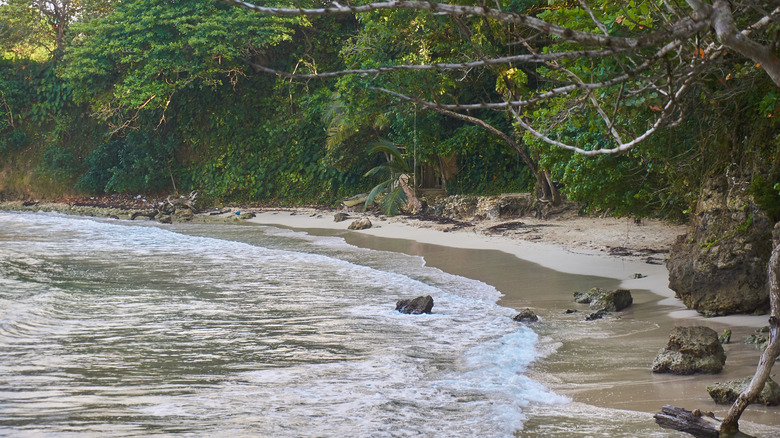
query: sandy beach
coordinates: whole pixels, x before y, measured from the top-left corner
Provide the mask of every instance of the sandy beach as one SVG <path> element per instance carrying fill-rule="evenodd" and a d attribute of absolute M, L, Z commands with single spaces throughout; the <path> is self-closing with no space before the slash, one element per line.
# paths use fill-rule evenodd
<path fill-rule="evenodd" d="M 503 294 L 498 304 L 517 310 L 531 307 L 541 318 L 532 327 L 539 337 L 537 348 L 541 357 L 526 373 L 557 393 L 571 398 L 572 403 L 556 407 L 545 405 L 524 407 L 529 416 L 520 436 L 602 436 L 603 429 L 620 429 L 623 436 L 679 436 L 667 431 L 660 435 L 652 417 L 665 404 L 713 412 L 722 419 L 729 407 L 713 403 L 705 388 L 712 383 L 753 376 L 761 351 L 742 340 L 767 324 L 768 315 L 735 315 L 708 319 L 684 307 L 668 287 L 668 273 L 664 263 L 671 244 L 687 227 L 653 220 L 583 217 L 571 215 L 542 220 L 524 217 L 501 221 L 439 221 L 401 216 L 393 218 L 350 212 L 347 221 L 334 222 L 335 211 L 303 208 L 287 209 L 237 208 L 196 215 L 193 221 L 207 223 L 248 223 L 254 226 L 278 226 L 317 235 L 338 236 L 350 244 L 369 249 L 398 252 L 422 257 L 426 265 L 492 285 Z M 651 373 L 651 364 L 659 350 L 665 346 L 673 326 L 707 325 L 719 333 L 728 327 L 732 332 L 731 343 L 723 346 L 728 356 L 724 370 L 718 375 L 677 376 Z M 572 293 L 594 287 L 631 289 L 634 302 L 628 309 L 598 321 L 585 321 L 587 306 L 574 303 Z M 755 436 L 780 436 L 780 408 L 751 405 L 742 417 L 742 430 Z M 72 211 L 68 205 L 38 205 L 27 207 L 8 202 L 6 209 L 57 211 L 65 214 L 122 215 L 121 211 Z M 368 217 L 374 226 L 366 230 L 348 231 L 348 224 L 361 217 Z M 241 219 L 239 213 L 254 213 L 251 219 Z"/>
<path fill-rule="evenodd" d="M 743 344 L 743 339 L 767 323 L 767 316 L 739 315 L 707 319 L 685 308 L 668 287 L 668 273 L 664 264 L 669 246 L 686 227 L 645 219 L 640 225 L 629 219 L 573 217 L 545 221 L 520 217 L 509 223 L 522 222 L 522 226 L 496 233 L 502 223 L 485 221 L 467 226 L 438 223 L 404 217 L 390 218 L 369 216 L 374 226 L 362 231 L 347 231 L 347 225 L 364 214 L 353 213 L 345 222 L 334 222 L 333 212 L 309 209 L 256 211 L 256 216 L 248 221 L 255 224 L 280 226 L 315 234 L 341 236 L 350 244 L 373 249 L 402 252 L 423 257 L 427 265 L 493 285 L 504 294 L 499 304 L 516 309 L 533 308 L 542 320 L 533 327 L 540 337 L 539 348 L 545 355 L 530 371 L 530 376 L 574 401 L 562 412 L 537 407 L 524 431 L 524 436 L 555 432 L 545 428 L 560 422 L 573 410 L 582 410 L 581 416 L 599 416 L 590 409 L 618 409 L 633 413 L 646 413 L 648 427 L 653 427 L 652 415 L 665 404 L 713 412 L 721 419 L 729 406 L 716 405 L 706 392 L 706 385 L 753 375 L 760 353 L 754 345 Z M 726 328 L 733 330 L 732 342 L 724 346 L 728 357 L 724 371 L 718 375 L 677 376 L 651 373 L 650 366 L 659 349 L 664 347 L 672 328 L 678 325 L 704 325 L 721 332 Z M 592 287 L 625 288 L 632 290 L 634 303 L 628 310 L 600 321 L 584 321 L 586 308 L 570 314 L 566 311 L 579 309 L 572 299 L 573 290 L 586 290 Z M 756 436 L 767 436 L 767 430 L 780 426 L 780 408 L 752 405 L 743 416 L 743 430 L 750 432 L 750 423 L 757 423 Z M 546 281 L 550 271 L 572 274 L 563 280 Z"/>

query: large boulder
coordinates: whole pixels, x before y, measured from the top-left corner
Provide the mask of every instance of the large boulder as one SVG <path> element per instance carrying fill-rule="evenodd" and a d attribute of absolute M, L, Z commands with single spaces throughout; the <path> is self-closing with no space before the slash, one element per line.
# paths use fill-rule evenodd
<path fill-rule="evenodd" d="M 667 266 L 669 271 L 669 286 L 687 306 L 707 316 L 713 316 L 737 313 L 765 313 L 770 305 L 766 288 L 766 267 L 772 248 L 772 226 L 769 219 L 758 207 L 748 192 L 749 182 L 745 179 L 736 179 L 723 176 L 709 181 L 704 184 L 691 229 L 687 234 L 680 236 L 672 246 Z"/>
<path fill-rule="evenodd" d="M 669 373 L 681 375 L 687 375 L 697 373 L 718 374 L 722 369 L 726 360 L 726 356 L 716 331 L 707 327 L 694 327 L 674 327 L 671 333 L 666 348 L 661 350 L 652 365 L 652 371 L 658 373 Z"/>
<path fill-rule="evenodd" d="M 719 404 L 732 404 L 738 397 L 748 386 L 752 378 L 748 377 L 742 379 L 729 381 L 723 383 L 719 382 L 707 387 L 707 390 L 712 399 Z M 770 406 L 780 405 L 780 386 L 770 378 L 769 378 L 754 402 Z"/>
<path fill-rule="evenodd" d="M 421 296 L 411 299 L 399 300 L 396 304 L 396 310 L 405 314 L 414 314 L 431 313 L 434 302 L 432 297 L 429 295 L 427 296 Z"/>

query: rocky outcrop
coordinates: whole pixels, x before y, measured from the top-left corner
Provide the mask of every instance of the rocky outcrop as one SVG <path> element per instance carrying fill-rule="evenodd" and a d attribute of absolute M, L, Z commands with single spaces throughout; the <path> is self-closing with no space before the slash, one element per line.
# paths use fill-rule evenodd
<path fill-rule="evenodd" d="M 434 302 L 432 297 L 429 295 L 427 296 L 420 296 L 413 299 L 399 300 L 396 304 L 396 310 L 405 314 L 416 314 L 431 313 Z"/>
<path fill-rule="evenodd" d="M 352 222 L 348 227 L 349 230 L 360 230 L 367 229 L 372 227 L 372 225 L 371 221 L 367 218 L 362 218 Z"/>
<path fill-rule="evenodd" d="M 672 247 L 667 265 L 669 272 L 669 286 L 687 307 L 694 309 L 707 316 L 713 316 L 737 313 L 763 313 L 768 310 L 769 302 L 766 285 L 766 267 L 772 248 L 772 226 L 766 215 L 761 211 L 747 191 L 750 182 L 724 177 L 709 180 L 704 186 L 697 207 L 691 231 L 679 237 Z"/>
<path fill-rule="evenodd" d="M 652 365 L 652 371 L 656 373 L 669 373 L 681 375 L 687 375 L 697 373 L 718 374 L 722 369 L 726 360 L 726 356 L 718 337 L 718 333 L 707 327 L 700 327 L 675 327 L 671 333 L 666 348 L 661 350 Z"/>
<path fill-rule="evenodd" d="M 495 220 L 526 216 L 535 217 L 546 217 L 551 214 L 577 210 L 579 205 L 571 203 L 564 203 L 559 206 L 553 206 L 548 203 L 538 202 L 532 194 L 519 193 L 517 194 L 506 194 L 498 196 L 486 196 L 480 197 L 455 195 L 442 198 L 428 199 L 426 208 L 422 213 L 426 215 L 443 217 L 449 219 L 462 221 L 469 220 Z"/>
<path fill-rule="evenodd" d="M 738 397 L 750 384 L 752 377 L 747 377 L 742 379 L 721 383 L 719 382 L 707 387 L 707 390 L 712 399 L 719 404 L 732 404 Z M 770 378 L 766 383 L 754 402 L 763 404 L 769 406 L 775 406 L 780 404 L 780 386 Z"/>
<path fill-rule="evenodd" d="M 530 323 L 537 322 L 539 319 L 533 310 L 527 308 L 522 310 L 516 315 L 512 319 L 515 321 L 525 323 Z"/>

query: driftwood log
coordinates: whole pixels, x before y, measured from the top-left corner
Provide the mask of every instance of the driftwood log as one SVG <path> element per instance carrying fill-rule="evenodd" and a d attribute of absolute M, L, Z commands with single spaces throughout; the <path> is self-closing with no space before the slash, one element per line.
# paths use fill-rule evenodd
<path fill-rule="evenodd" d="M 686 432 L 697 437 L 716 438 L 720 436 L 719 431 L 721 422 L 710 412 L 705 413 L 698 410 L 690 411 L 668 405 L 664 405 L 661 413 L 655 414 L 656 423 L 661 427 Z"/>
<path fill-rule="evenodd" d="M 169 215 L 174 213 L 178 210 L 185 208 L 196 214 L 198 211 L 195 206 L 197 201 L 198 195 L 198 191 L 193 191 L 187 196 L 182 196 L 175 198 L 169 195 L 164 201 L 157 201 L 154 203 L 154 207 L 160 215 Z"/>
<path fill-rule="evenodd" d="M 771 314 L 769 320 L 770 334 L 769 343 L 760 358 L 756 372 L 747 388 L 742 392 L 732 406 L 721 423 L 709 415 L 696 415 L 697 409 L 691 413 L 683 409 L 670 406 L 664 406 L 661 413 L 655 415 L 656 423 L 665 428 L 669 428 L 686 432 L 695 436 L 710 437 L 721 437 L 744 436 L 739 434 L 738 423 L 739 418 L 746 408 L 758 395 L 763 388 L 770 374 L 773 365 L 780 354 L 780 241 L 776 234 L 774 245 L 768 268 L 768 284 Z"/>

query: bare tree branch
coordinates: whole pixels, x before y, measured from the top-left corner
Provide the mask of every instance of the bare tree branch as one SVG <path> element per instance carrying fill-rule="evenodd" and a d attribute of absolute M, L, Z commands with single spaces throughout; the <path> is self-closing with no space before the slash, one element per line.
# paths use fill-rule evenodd
<path fill-rule="evenodd" d="M 586 58 L 593 58 L 604 57 L 627 52 L 627 49 L 606 49 L 602 50 L 583 50 L 541 54 L 535 53 L 503 57 L 489 58 L 471 62 L 455 63 L 410 64 L 361 69 L 351 69 L 338 71 L 309 74 L 301 74 L 289 73 L 273 69 L 254 63 L 249 63 L 255 70 L 279 75 L 287 78 L 300 79 L 328 78 L 351 75 L 368 74 L 381 74 L 396 71 L 406 70 L 413 71 L 438 70 L 466 70 L 478 67 L 516 63 L 541 63 L 559 59 Z"/>
<path fill-rule="evenodd" d="M 525 40 L 521 41 L 531 53 L 522 55 L 492 58 L 460 63 L 436 63 L 416 65 L 399 65 L 300 75 L 290 74 L 252 63 L 256 70 L 293 78 L 309 79 L 353 75 L 380 74 L 393 71 L 460 70 L 514 63 L 548 63 L 549 67 L 565 74 L 569 82 L 533 96 L 519 99 L 513 97 L 502 102 L 458 103 L 431 102 L 382 88 L 374 89 L 405 100 L 416 102 L 430 109 L 465 120 L 469 117 L 458 111 L 477 109 L 492 109 L 510 111 L 518 124 L 534 136 L 550 144 L 585 155 L 612 154 L 629 150 L 669 123 L 670 116 L 677 112 L 677 102 L 694 81 L 702 65 L 723 56 L 728 48 L 758 63 L 775 83 L 780 87 L 780 60 L 770 49 L 750 39 L 749 35 L 775 21 L 780 13 L 780 6 L 740 32 L 736 27 L 729 3 L 725 0 L 713 0 L 711 4 L 698 0 L 685 0 L 691 11 L 686 14 L 668 2 L 663 3 L 676 22 L 663 17 L 664 28 L 636 37 L 612 36 L 584 0 L 580 0 L 581 8 L 586 11 L 600 32 L 592 33 L 572 29 L 531 16 L 479 6 L 456 5 L 431 1 L 382 1 L 356 6 L 343 6 L 334 2 L 330 7 L 306 9 L 265 7 L 238 0 L 221 0 L 227 3 L 269 15 L 313 16 L 335 14 L 358 14 L 382 10 L 416 10 L 451 16 L 459 26 L 465 27 L 463 17 L 479 17 L 534 30 L 537 35 L 544 35 L 586 47 L 597 47 L 601 49 L 538 54 Z M 614 147 L 593 150 L 575 145 L 568 145 L 543 133 L 521 116 L 523 107 L 575 92 L 584 91 L 588 103 L 599 115 L 615 143 Z M 615 116 L 610 117 L 592 91 L 620 85 L 620 96 L 654 91 L 666 99 L 659 107 L 659 115 L 646 131 L 625 142 L 614 123 Z M 640 63 L 629 56 L 614 57 L 624 73 L 602 80 L 589 82 L 558 62 L 562 60 L 613 56 L 659 46 L 653 55 L 645 55 Z M 712 30 L 724 47 L 718 47 L 705 35 L 708 30 Z M 684 52 L 686 42 L 693 44 L 693 56 Z M 621 103 L 619 96 L 615 108 Z"/>
<path fill-rule="evenodd" d="M 239 0 L 222 0 L 226 3 L 270 15 L 278 15 L 313 16 L 335 14 L 357 14 L 386 9 L 426 10 L 446 15 L 459 16 L 477 16 L 493 19 L 501 22 L 521 25 L 564 40 L 591 46 L 636 50 L 657 45 L 673 39 L 685 39 L 709 27 L 709 10 L 705 9 L 681 19 L 670 28 L 636 38 L 607 36 L 574 30 L 547 22 L 536 17 L 477 6 L 466 6 L 428 1 L 395 1 L 379 2 L 358 6 L 343 6 L 337 5 L 327 8 L 303 9 L 263 7 Z"/>
<path fill-rule="evenodd" d="M 515 108 L 510 107 L 510 110 L 514 116 L 518 124 L 534 136 L 552 145 L 557 146 L 563 149 L 572 151 L 585 156 L 591 156 L 622 153 L 631 149 L 638 144 L 646 140 L 655 132 L 665 124 L 676 108 L 676 102 L 684 93 L 695 77 L 692 73 L 688 79 L 677 91 L 672 98 L 668 100 L 660 115 L 649 129 L 629 142 L 623 143 L 618 139 L 616 148 L 603 148 L 590 150 L 571 145 L 555 140 L 533 128 L 522 116 Z"/>

